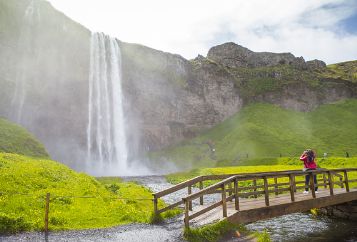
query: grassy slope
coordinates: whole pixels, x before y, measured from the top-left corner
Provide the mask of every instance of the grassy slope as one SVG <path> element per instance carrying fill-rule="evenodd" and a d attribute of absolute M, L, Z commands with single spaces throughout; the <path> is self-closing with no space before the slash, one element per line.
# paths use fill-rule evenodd
<path fill-rule="evenodd" d="M 66 229 L 95 228 L 106 227 L 135 222 L 150 222 L 152 209 L 151 192 L 147 189 L 134 183 L 122 183 L 118 181 L 103 181 L 106 185 L 87 175 L 78 173 L 59 163 L 49 160 L 36 159 L 14 154 L 0 153 L 0 232 L 14 232 L 22 230 L 41 230 L 44 226 L 44 199 L 47 192 L 51 194 L 49 221 L 50 230 Z M 130 198 L 123 200 L 115 197 Z M 147 200 L 138 200 L 134 198 L 143 198 Z M 159 207 L 164 204 L 160 201 Z"/>
<path fill-rule="evenodd" d="M 350 81 L 354 83 L 357 83 L 357 61 L 347 61 L 349 62 L 345 62 L 334 64 L 328 65 L 326 70 L 322 73 L 322 76 L 328 78 L 333 78 L 346 80 Z"/>
<path fill-rule="evenodd" d="M 0 152 L 14 153 L 21 154 L 29 156 L 36 157 L 48 158 L 49 156 L 44 147 L 41 143 L 36 140 L 36 138 L 23 128 L 4 119 L 0 119 Z"/>
<path fill-rule="evenodd" d="M 177 146 L 165 150 L 161 152 L 151 154 L 151 158 L 165 157 L 167 159 L 173 161 L 177 164 L 192 163 L 195 167 L 204 166 L 215 166 L 217 161 L 220 163 L 244 160 L 248 154 L 249 158 L 260 157 L 277 157 L 281 155 L 287 157 L 299 156 L 302 151 L 308 147 L 316 149 L 319 155 L 326 152 L 330 155 L 339 156 L 344 156 L 346 150 L 352 155 L 356 155 L 357 139 L 357 130 L 355 126 L 357 118 L 357 100 L 354 99 L 321 106 L 313 112 L 305 113 L 286 110 L 270 104 L 256 104 L 250 105 L 244 108 L 237 114 L 206 132 L 191 140 L 186 141 Z M 215 154 L 212 153 L 206 142 L 213 142 L 215 147 Z"/>

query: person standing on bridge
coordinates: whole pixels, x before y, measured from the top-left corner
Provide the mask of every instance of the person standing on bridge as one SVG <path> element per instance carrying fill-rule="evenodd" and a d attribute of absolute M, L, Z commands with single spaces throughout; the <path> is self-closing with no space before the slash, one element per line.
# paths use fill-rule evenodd
<path fill-rule="evenodd" d="M 308 149 L 304 151 L 300 158 L 300 160 L 304 162 L 304 171 L 315 170 L 317 169 L 317 165 L 315 161 L 315 158 L 316 156 L 314 151 L 310 149 Z M 310 177 L 310 173 L 305 176 L 305 189 L 304 194 L 307 194 L 309 190 Z M 316 193 L 318 189 L 317 184 L 317 180 L 316 175 L 313 175 L 313 178 L 315 186 L 315 193 Z"/>

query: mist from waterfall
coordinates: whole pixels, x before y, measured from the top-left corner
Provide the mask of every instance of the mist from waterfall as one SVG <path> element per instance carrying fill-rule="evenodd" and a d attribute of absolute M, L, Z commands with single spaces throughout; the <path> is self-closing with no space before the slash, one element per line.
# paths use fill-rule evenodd
<path fill-rule="evenodd" d="M 18 123 L 22 123 L 22 114 L 27 94 L 26 88 L 31 79 L 35 77 L 33 73 L 32 73 L 37 60 L 38 53 L 36 50 L 36 46 L 33 42 L 34 31 L 41 18 L 39 9 L 37 5 L 34 0 L 31 0 L 25 10 L 23 18 L 23 26 L 20 31 L 19 37 L 17 41 L 17 50 L 20 60 L 17 66 L 15 82 L 15 88 L 11 103 L 11 110 L 14 110 L 12 115 L 12 119 Z M 32 60 L 31 64 L 27 60 L 30 56 Z"/>
<path fill-rule="evenodd" d="M 124 175 L 128 173 L 128 152 L 125 131 L 125 120 L 123 108 L 123 97 L 121 85 L 122 74 L 121 69 L 121 54 L 119 46 L 116 40 L 102 33 L 92 33 L 91 40 L 89 87 L 88 114 L 87 139 L 87 162 L 89 170 L 88 172 L 93 174 L 108 175 Z"/>

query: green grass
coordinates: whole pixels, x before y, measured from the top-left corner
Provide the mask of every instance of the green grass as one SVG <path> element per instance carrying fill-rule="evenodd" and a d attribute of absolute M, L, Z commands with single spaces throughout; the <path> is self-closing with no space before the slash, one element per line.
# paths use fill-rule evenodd
<path fill-rule="evenodd" d="M 228 233 L 233 232 L 238 229 L 241 231 L 247 231 L 245 227 L 241 225 L 232 224 L 226 220 L 223 220 L 216 223 L 207 225 L 197 228 L 189 228 L 184 230 L 184 237 L 187 241 L 194 242 L 204 242 L 208 241 L 210 242 L 217 241 L 227 234 Z"/>
<path fill-rule="evenodd" d="M 254 104 L 244 107 L 240 112 L 209 130 L 190 140 L 186 140 L 180 144 L 149 155 L 152 160 L 168 160 L 174 162 L 177 166 L 182 167 L 186 164 L 190 164 L 194 167 L 210 167 L 232 163 L 238 164 L 247 159 L 252 159 L 264 157 L 270 157 L 274 159 L 279 156 L 288 157 L 298 157 L 303 150 L 310 147 L 317 150 L 319 157 L 325 152 L 330 156 L 344 156 L 347 150 L 351 156 L 357 156 L 357 131 L 356 127 L 357 113 L 357 99 L 350 99 L 331 104 L 321 106 L 315 110 L 308 113 L 286 110 L 272 104 Z M 214 143 L 215 152 L 213 153 L 207 143 Z"/>
<path fill-rule="evenodd" d="M 151 192 L 146 188 L 134 183 L 124 183 L 117 179 L 104 178 L 99 181 L 85 174 L 75 172 L 64 165 L 54 161 L 41 159 L 37 159 L 24 156 L 6 153 L 0 153 L 0 233 L 8 233 L 26 230 L 42 230 L 44 226 L 44 209 L 46 192 L 51 194 L 49 219 L 49 230 L 101 228 L 136 222 L 143 223 L 151 222 L 153 209 Z M 177 214 L 177 210 L 163 215 L 170 216 Z M 164 207 L 163 202 L 159 200 L 159 207 Z"/>
<path fill-rule="evenodd" d="M 25 129 L 20 126 L 10 122 L 4 119 L 0 118 L 0 152 L 13 153 L 20 154 L 28 156 L 46 158 L 50 158 L 44 147 L 40 142 L 36 140 L 36 138 Z"/>
<path fill-rule="evenodd" d="M 301 170 L 302 168 L 301 164 L 299 165 L 277 165 L 255 166 L 238 166 L 226 167 L 204 168 L 197 169 L 187 172 L 181 172 L 170 174 L 166 176 L 167 180 L 171 183 L 176 184 L 188 179 L 192 178 L 196 176 L 205 175 L 211 175 L 232 174 L 245 173 L 266 172 L 273 171 L 296 170 Z"/>
<path fill-rule="evenodd" d="M 237 79 L 236 83 L 240 90 L 241 98 L 250 98 L 263 93 L 281 90 L 287 86 L 293 84 L 299 84 L 303 83 L 311 88 L 315 88 L 324 85 L 320 80 L 319 76 L 313 71 L 307 69 L 303 70 L 287 64 L 282 64 L 282 65 L 259 67 L 254 68 L 250 67 L 229 68 L 228 71 L 238 78 Z"/>
<path fill-rule="evenodd" d="M 326 78 L 330 78 L 341 79 L 357 83 L 357 61 L 347 61 L 349 62 L 345 62 L 334 64 L 328 65 L 327 68 L 321 75 Z"/>
<path fill-rule="evenodd" d="M 257 240 L 257 242 L 271 242 L 271 239 L 269 234 L 266 229 L 262 232 L 255 232 L 254 234 Z"/>
<path fill-rule="evenodd" d="M 288 158 L 290 157 L 274 158 L 247 159 L 237 166 L 206 168 L 194 169 L 190 171 L 173 173 L 166 176 L 167 181 L 173 184 L 177 184 L 181 182 L 197 176 L 206 175 L 233 174 L 255 173 L 260 172 L 271 172 L 289 170 L 302 170 L 302 161 L 300 161 L 298 157 Z M 357 168 L 357 157 L 350 158 L 338 157 L 329 157 L 325 158 L 317 159 L 318 167 L 327 169 L 342 168 Z M 357 179 L 357 172 L 349 173 L 349 179 Z M 288 178 L 279 178 L 278 182 L 288 182 Z M 214 183 L 214 181 L 203 182 L 205 187 Z M 248 182 L 239 182 L 243 186 L 250 185 L 250 181 Z M 304 176 L 299 176 L 295 179 L 298 181 L 304 180 Z M 357 181 L 350 184 L 350 187 L 357 187 Z M 273 183 L 273 179 L 268 179 L 269 183 Z M 262 180 L 258 180 L 258 185 L 262 184 Z M 257 163 L 263 163 L 266 165 L 257 165 Z"/>

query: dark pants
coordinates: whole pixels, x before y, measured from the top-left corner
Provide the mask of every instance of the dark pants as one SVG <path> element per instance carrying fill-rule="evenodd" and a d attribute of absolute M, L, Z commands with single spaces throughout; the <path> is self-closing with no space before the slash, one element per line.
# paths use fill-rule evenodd
<path fill-rule="evenodd" d="M 310 174 L 309 174 L 305 176 L 305 185 L 308 185 L 306 186 L 310 187 L 310 182 L 309 184 L 310 180 Z M 318 189 L 317 184 L 317 179 L 316 175 L 313 175 L 313 178 L 315 186 L 315 191 L 319 190 Z M 308 191 L 309 189 L 309 188 L 305 188 L 305 191 Z"/>

